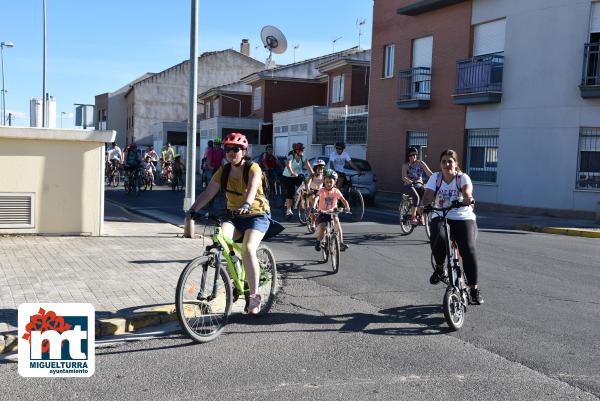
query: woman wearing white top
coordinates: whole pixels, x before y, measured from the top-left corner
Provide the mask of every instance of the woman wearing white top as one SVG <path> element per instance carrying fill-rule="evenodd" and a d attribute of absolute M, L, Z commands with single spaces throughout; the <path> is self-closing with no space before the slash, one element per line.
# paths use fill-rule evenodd
<path fill-rule="evenodd" d="M 458 165 L 458 154 L 453 150 L 447 149 L 440 155 L 440 162 L 441 172 L 434 173 L 427 182 L 423 199 L 422 205 L 429 205 L 433 200 L 436 208 L 448 207 L 454 200 L 462 200 L 464 205 L 471 205 L 473 198 L 473 186 L 470 177 L 461 171 Z M 471 304 L 482 304 L 483 300 L 478 287 L 478 269 L 475 251 L 475 242 L 477 234 L 476 217 L 471 206 L 464 206 L 453 210 L 448 213 L 447 217 L 451 235 L 456 242 L 463 262 L 463 266 L 470 290 Z M 430 225 L 431 233 L 431 247 L 436 265 L 436 270 L 430 278 L 430 284 L 436 284 L 447 274 L 444 267 L 446 255 L 444 231 L 440 227 L 441 219 L 435 213 Z"/>

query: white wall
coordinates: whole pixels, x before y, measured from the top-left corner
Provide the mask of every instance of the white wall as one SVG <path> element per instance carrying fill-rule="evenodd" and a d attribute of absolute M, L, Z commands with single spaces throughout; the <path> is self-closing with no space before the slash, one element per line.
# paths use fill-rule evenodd
<path fill-rule="evenodd" d="M 578 142 L 580 127 L 600 127 L 600 99 L 583 100 L 578 89 L 582 72 L 584 43 L 588 41 L 588 26 L 591 0 L 474 0 L 473 4 L 472 23 L 475 24 L 506 17 L 505 62 L 503 80 L 503 98 L 500 104 L 467 107 L 466 128 L 499 128 L 499 152 L 497 185 L 476 185 L 476 196 L 479 201 L 541 208 L 594 211 L 600 199 L 600 192 L 575 191 L 578 153 Z"/>

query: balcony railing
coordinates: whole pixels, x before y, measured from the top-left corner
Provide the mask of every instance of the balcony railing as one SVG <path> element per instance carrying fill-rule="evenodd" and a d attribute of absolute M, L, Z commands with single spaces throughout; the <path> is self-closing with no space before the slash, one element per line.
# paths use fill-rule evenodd
<path fill-rule="evenodd" d="M 600 43 L 586 43 L 584 49 L 584 59 L 582 81 L 580 87 L 582 98 L 600 98 L 600 66 L 599 62 L 600 58 Z"/>
<path fill-rule="evenodd" d="M 500 54 L 489 54 L 491 55 L 476 56 L 471 59 L 463 60 L 457 62 L 457 84 L 455 92 L 453 96 L 455 104 L 461 104 L 465 105 L 474 104 L 497 103 L 501 101 L 502 95 L 502 84 L 503 76 L 504 56 Z"/>
<path fill-rule="evenodd" d="M 402 109 L 411 109 L 428 108 L 431 95 L 431 69 L 427 67 L 417 67 L 400 71 L 399 76 L 399 97 L 397 103 L 398 107 Z"/>

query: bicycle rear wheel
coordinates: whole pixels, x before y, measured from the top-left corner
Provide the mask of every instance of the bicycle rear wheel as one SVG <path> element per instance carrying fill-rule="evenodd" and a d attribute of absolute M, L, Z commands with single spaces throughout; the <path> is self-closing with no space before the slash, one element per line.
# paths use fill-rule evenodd
<path fill-rule="evenodd" d="M 364 200 L 361 192 L 354 188 L 350 192 L 348 199 L 350 206 L 352 214 L 351 216 L 353 221 L 357 222 L 362 220 L 364 215 Z"/>
<path fill-rule="evenodd" d="M 459 291 L 454 287 L 448 286 L 444 295 L 443 304 L 444 316 L 449 327 L 454 331 L 459 330 L 463 326 L 465 318 L 466 308 Z"/>
<path fill-rule="evenodd" d="M 400 221 L 400 227 L 403 235 L 407 235 L 411 234 L 415 227 L 411 224 L 410 218 L 411 220 L 411 210 L 412 204 L 410 198 L 403 197 L 399 207 Z"/>
<path fill-rule="evenodd" d="M 114 187 L 118 187 L 121 179 L 120 172 L 117 170 L 115 170 L 111 178 L 112 178 L 112 184 Z"/>
<path fill-rule="evenodd" d="M 176 309 L 179 322 L 185 333 L 196 342 L 203 343 L 213 340 L 221 333 L 231 312 L 232 296 L 231 284 L 228 275 L 223 266 L 216 267 L 214 257 L 202 256 L 191 261 L 183 270 L 179 278 L 176 290 Z"/>
<path fill-rule="evenodd" d="M 329 243 L 329 251 L 331 258 L 331 263 L 332 269 L 334 274 L 338 272 L 340 263 L 340 245 L 338 236 L 334 233 L 330 236 Z"/>
<path fill-rule="evenodd" d="M 262 304 L 260 316 L 269 312 L 275 300 L 276 295 L 278 291 L 278 279 L 276 261 L 273 253 L 269 247 L 261 244 L 257 250 L 257 256 L 260 268 L 260 273 L 259 284 L 257 293 L 261 296 Z"/>

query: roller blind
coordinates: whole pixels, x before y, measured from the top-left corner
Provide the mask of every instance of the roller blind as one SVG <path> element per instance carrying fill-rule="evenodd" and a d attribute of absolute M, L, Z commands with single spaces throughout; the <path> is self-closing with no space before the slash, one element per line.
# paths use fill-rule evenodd
<path fill-rule="evenodd" d="M 505 37 L 506 19 L 503 19 L 487 23 L 476 25 L 474 29 L 474 41 L 473 56 L 495 53 L 504 51 Z"/>
<path fill-rule="evenodd" d="M 600 2 L 594 2 L 593 4 L 592 2 L 591 15 L 591 23 L 590 32 L 593 33 L 600 33 Z"/>
<path fill-rule="evenodd" d="M 432 62 L 432 48 L 433 36 L 425 37 L 413 40 L 413 58 L 412 67 L 426 67 L 431 68 Z"/>

